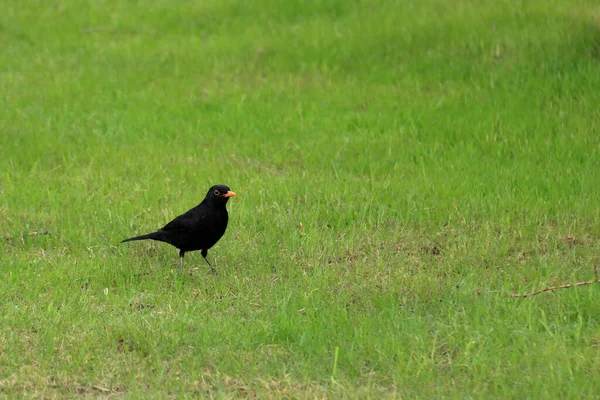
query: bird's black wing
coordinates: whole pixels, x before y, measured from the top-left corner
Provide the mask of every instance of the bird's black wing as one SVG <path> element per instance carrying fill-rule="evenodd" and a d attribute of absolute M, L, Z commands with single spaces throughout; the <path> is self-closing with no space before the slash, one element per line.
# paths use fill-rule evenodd
<path fill-rule="evenodd" d="M 201 224 L 201 220 L 206 219 L 207 211 L 204 207 L 198 206 L 177 217 L 160 229 L 162 231 L 171 231 L 188 232 L 197 228 L 198 225 Z"/>

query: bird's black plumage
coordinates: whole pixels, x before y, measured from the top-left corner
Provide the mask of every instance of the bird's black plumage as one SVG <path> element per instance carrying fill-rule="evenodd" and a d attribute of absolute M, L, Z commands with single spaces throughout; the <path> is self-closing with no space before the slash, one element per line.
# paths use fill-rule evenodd
<path fill-rule="evenodd" d="M 132 241 L 149 239 L 168 243 L 180 250 L 180 265 L 182 265 L 185 252 L 200 250 L 203 257 L 212 269 L 212 266 L 206 257 L 209 249 L 215 245 L 225 232 L 228 222 L 228 213 L 226 207 L 229 198 L 236 195 L 227 185 L 215 185 L 210 188 L 205 198 L 200 204 L 174 219 L 163 227 L 155 232 L 126 239 L 121 243 Z"/>

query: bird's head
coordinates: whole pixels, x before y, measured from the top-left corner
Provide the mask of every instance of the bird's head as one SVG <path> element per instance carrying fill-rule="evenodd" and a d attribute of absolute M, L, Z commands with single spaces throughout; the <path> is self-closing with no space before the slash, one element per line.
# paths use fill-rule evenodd
<path fill-rule="evenodd" d="M 209 202 L 214 203 L 219 203 L 226 204 L 230 197 L 236 196 L 235 192 L 231 191 L 229 187 L 225 185 L 213 185 L 209 190 L 206 197 Z"/>

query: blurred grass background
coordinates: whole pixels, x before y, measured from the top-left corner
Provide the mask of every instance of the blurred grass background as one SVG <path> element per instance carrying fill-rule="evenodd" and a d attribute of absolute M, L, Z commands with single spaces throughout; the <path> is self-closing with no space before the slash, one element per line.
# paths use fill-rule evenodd
<path fill-rule="evenodd" d="M 595 1 L 315 1 L 67 1 L 51 3 L 0 1 L 0 234 L 1 267 L 0 392 L 9 397 L 339 397 L 504 397 L 595 398 L 600 367 L 597 284 L 517 301 L 509 293 L 593 278 L 592 265 L 598 262 L 600 141 L 599 8 Z M 212 276 L 199 255 L 189 255 L 186 274 L 177 274 L 178 256 L 174 248 L 154 242 L 117 246 L 120 239 L 155 229 L 199 202 L 214 183 L 227 183 L 239 195 L 229 203 L 231 220 L 227 234 L 210 253 L 220 273 Z M 47 231 L 51 235 L 27 236 L 28 232 Z"/>

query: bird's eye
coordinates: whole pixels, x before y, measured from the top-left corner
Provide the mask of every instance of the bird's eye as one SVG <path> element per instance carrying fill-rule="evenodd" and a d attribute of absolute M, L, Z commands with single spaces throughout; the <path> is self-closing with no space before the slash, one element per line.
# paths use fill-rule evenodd
<path fill-rule="evenodd" d="M 219 190 L 214 190 L 214 192 L 213 192 L 215 196 L 220 196 L 220 194 Z"/>

